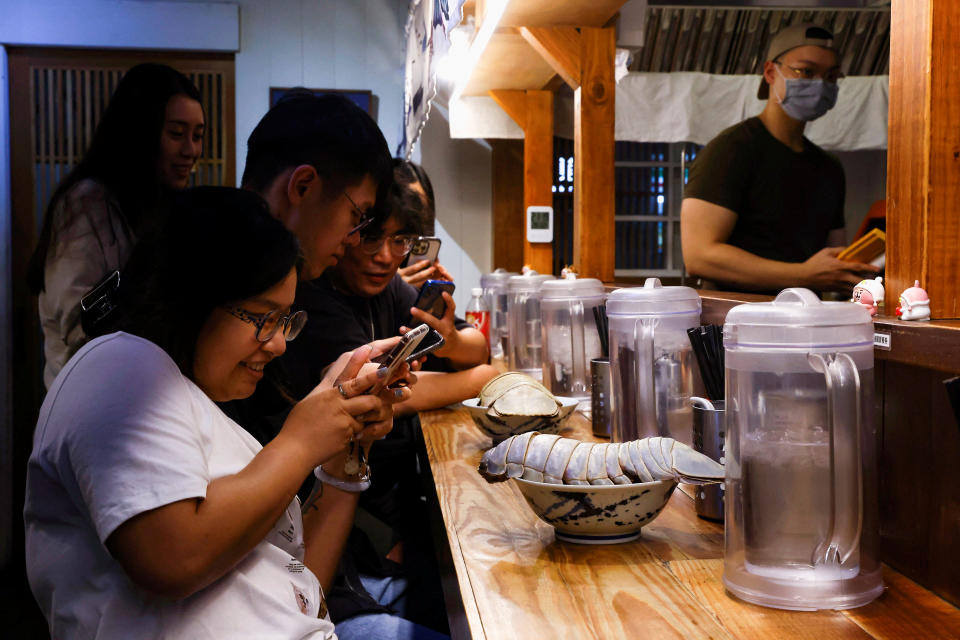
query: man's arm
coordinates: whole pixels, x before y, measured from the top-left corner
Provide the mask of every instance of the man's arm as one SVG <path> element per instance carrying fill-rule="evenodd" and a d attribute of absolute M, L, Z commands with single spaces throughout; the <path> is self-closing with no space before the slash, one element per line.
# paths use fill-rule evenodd
<path fill-rule="evenodd" d="M 802 286 L 820 290 L 847 290 L 866 276 L 876 274 L 878 270 L 870 265 L 839 260 L 835 257 L 842 249 L 838 246 L 828 246 L 801 263 L 792 263 L 766 259 L 726 243 L 737 221 L 737 214 L 729 209 L 697 198 L 684 198 L 681 211 L 681 235 L 683 255 L 687 270 L 692 275 L 732 285 L 747 290 L 774 290 L 790 287 Z M 835 241 L 837 237 L 836 230 L 831 233 L 830 240 Z"/>
<path fill-rule="evenodd" d="M 410 399 L 394 405 L 395 415 L 408 415 L 420 411 L 439 408 L 477 396 L 483 385 L 498 374 L 497 370 L 489 365 L 483 364 L 465 370 L 449 373 L 417 371 L 418 380 Z"/>

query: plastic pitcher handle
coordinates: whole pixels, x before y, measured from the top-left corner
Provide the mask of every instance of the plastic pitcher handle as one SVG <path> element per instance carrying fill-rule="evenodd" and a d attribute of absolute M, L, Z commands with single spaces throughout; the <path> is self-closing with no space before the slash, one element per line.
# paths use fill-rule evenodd
<path fill-rule="evenodd" d="M 808 361 L 813 369 L 824 374 L 827 388 L 827 417 L 830 445 L 831 512 L 827 534 L 813 553 L 812 563 L 815 567 L 824 565 L 837 567 L 843 564 L 858 550 L 862 527 L 863 512 L 862 467 L 860 448 L 861 416 L 860 381 L 856 365 L 847 353 L 809 353 Z"/>
<path fill-rule="evenodd" d="M 572 373 L 571 392 L 575 394 L 585 394 L 587 390 L 586 377 L 588 372 L 585 354 L 584 319 L 584 306 L 581 300 L 575 300 L 570 303 L 569 308 L 571 320 L 571 330 L 570 337 L 571 341 Z"/>
<path fill-rule="evenodd" d="M 783 290 L 773 301 L 773 305 L 782 304 L 799 304 L 805 307 L 821 304 L 821 301 L 817 295 L 810 290 L 805 288 L 795 287 Z"/>
<path fill-rule="evenodd" d="M 637 438 L 661 436 L 657 421 L 654 381 L 654 339 L 655 329 L 659 322 L 658 318 L 637 318 L 634 327 L 634 344 L 636 356 L 637 391 L 635 395 L 636 401 L 636 414 L 638 421 L 636 428 L 638 433 Z M 647 283 L 656 279 L 648 278 Z"/>

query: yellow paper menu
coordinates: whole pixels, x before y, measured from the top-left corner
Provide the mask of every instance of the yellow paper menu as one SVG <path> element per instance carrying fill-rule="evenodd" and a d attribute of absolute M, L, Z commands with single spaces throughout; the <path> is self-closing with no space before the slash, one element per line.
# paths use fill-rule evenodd
<path fill-rule="evenodd" d="M 837 256 L 839 260 L 864 263 L 868 263 L 885 253 L 885 232 L 877 228 L 874 228 L 847 247 Z"/>

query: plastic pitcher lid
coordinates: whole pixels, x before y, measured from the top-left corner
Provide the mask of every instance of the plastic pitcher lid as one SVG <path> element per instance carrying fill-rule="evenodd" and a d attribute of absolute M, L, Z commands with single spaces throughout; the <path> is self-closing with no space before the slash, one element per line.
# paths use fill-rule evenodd
<path fill-rule="evenodd" d="M 682 286 L 663 286 L 658 278 L 647 278 L 642 287 L 621 288 L 611 293 L 607 300 L 607 313 L 628 315 L 639 314 L 664 315 L 679 313 L 701 312 L 701 301 L 699 296 L 693 288 Z"/>
<path fill-rule="evenodd" d="M 550 280 L 556 280 L 555 276 L 547 274 L 539 274 L 534 271 L 524 275 L 514 275 L 509 278 L 508 283 L 508 291 L 539 291 L 543 282 Z"/>
<path fill-rule="evenodd" d="M 500 287 L 505 288 L 510 277 L 518 274 L 502 268 L 496 268 L 493 272 L 480 275 L 481 286 L 485 288 Z"/>
<path fill-rule="evenodd" d="M 808 288 L 789 288 L 784 290 L 771 302 L 739 304 L 728 312 L 724 326 L 724 341 L 726 346 L 744 346 L 831 347 L 854 346 L 873 342 L 873 325 L 869 312 L 863 306 L 850 302 L 823 302 Z"/>
<path fill-rule="evenodd" d="M 604 287 L 600 280 L 592 278 L 579 278 L 575 279 L 565 279 L 546 281 L 541 285 L 541 299 L 576 298 L 603 296 L 604 292 Z"/>

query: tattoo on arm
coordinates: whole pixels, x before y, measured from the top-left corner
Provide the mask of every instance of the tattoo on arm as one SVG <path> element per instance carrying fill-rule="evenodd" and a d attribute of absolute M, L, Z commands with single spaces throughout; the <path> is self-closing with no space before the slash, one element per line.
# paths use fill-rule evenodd
<path fill-rule="evenodd" d="M 305 514 L 311 510 L 317 510 L 316 501 L 323 495 L 323 483 L 318 479 L 317 479 L 308 497 L 301 507 L 301 513 Z"/>

